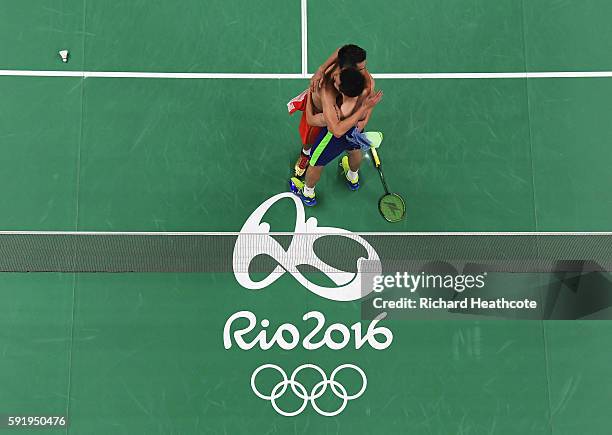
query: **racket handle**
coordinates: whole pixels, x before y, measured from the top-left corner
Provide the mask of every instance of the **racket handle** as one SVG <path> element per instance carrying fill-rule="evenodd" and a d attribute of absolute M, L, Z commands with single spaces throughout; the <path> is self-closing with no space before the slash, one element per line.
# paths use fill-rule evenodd
<path fill-rule="evenodd" d="M 380 167 L 381 162 L 377 152 L 375 148 L 370 148 L 371 153 L 376 167 Z"/>

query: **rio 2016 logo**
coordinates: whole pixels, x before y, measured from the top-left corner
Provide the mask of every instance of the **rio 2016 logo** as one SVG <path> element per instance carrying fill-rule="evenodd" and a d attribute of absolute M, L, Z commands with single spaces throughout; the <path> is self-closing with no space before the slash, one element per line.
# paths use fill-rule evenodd
<path fill-rule="evenodd" d="M 243 225 L 234 247 L 233 256 L 233 268 L 235 277 L 240 285 L 251 290 L 258 290 L 269 286 L 286 273 L 290 274 L 306 289 L 321 297 L 336 301 L 353 301 L 365 296 L 361 288 L 361 274 L 364 260 L 369 260 L 368 265 L 374 267 L 367 272 L 380 275 L 381 271 L 378 255 L 370 244 L 361 237 L 341 228 L 318 226 L 317 219 L 312 217 L 306 221 L 304 207 L 300 199 L 290 193 L 282 193 L 268 199 L 255 210 Z M 316 240 L 330 235 L 348 238 L 362 245 L 366 249 L 367 257 L 358 259 L 356 273 L 339 270 L 323 262 L 315 253 L 314 244 Z M 299 235 L 293 238 L 289 247 L 285 250 L 282 245 L 270 235 L 270 225 L 262 220 L 264 215 L 274 204 L 283 199 L 289 199 L 294 202 L 296 209 L 296 222 L 294 232 Z M 260 281 L 253 281 L 248 271 L 251 260 L 260 255 L 265 255 L 274 259 L 279 265 L 266 277 Z M 332 280 L 336 287 L 324 287 L 310 281 L 297 268 L 301 265 L 309 265 L 319 270 Z"/>
<path fill-rule="evenodd" d="M 248 290 L 259 290 L 271 285 L 287 272 L 305 288 L 318 296 L 334 301 L 343 302 L 355 301 L 367 295 L 362 293 L 361 276 L 363 260 L 373 260 L 374 270 L 367 271 L 377 274 L 382 273 L 378 255 L 370 244 L 359 236 L 341 228 L 319 227 L 316 218 L 305 219 L 303 203 L 291 193 L 283 193 L 268 199 L 255 210 L 243 225 L 234 247 L 233 258 L 234 275 L 239 284 Z M 274 364 L 264 364 L 256 368 L 251 375 L 251 389 L 256 396 L 270 402 L 274 410 L 280 415 L 291 417 L 301 414 L 309 403 L 318 414 L 324 416 L 336 416 L 344 410 L 348 402 L 363 395 L 367 387 L 366 373 L 358 366 L 348 363 L 342 364 L 335 368 L 328 377 L 325 371 L 315 364 L 307 363 L 298 367 L 289 375 L 280 367 Z M 270 325 L 269 319 L 262 319 L 258 324 L 263 328 L 250 342 L 243 337 L 254 330 L 257 324 L 257 319 L 254 313 L 245 310 L 234 313 L 227 319 L 223 332 L 224 348 L 230 350 L 234 342 L 241 350 L 250 350 L 257 346 L 264 351 L 276 346 L 286 351 L 294 349 L 300 345 L 307 350 L 314 350 L 324 347 L 338 351 L 353 343 L 352 347 L 359 351 L 366 343 L 375 350 L 383 350 L 389 347 L 393 340 L 393 334 L 388 328 L 377 325 L 385 313 L 373 320 L 364 333 L 361 322 L 354 323 L 350 328 L 340 323 L 334 323 L 325 328 L 325 316 L 322 312 L 312 311 L 303 315 L 302 321 L 314 320 L 315 324 L 311 331 L 302 338 L 299 328 L 290 323 L 283 323 L 269 338 L 267 329 Z M 314 242 L 318 239 L 330 235 L 345 237 L 363 245 L 368 257 L 357 260 L 356 273 L 339 270 L 325 263 L 314 253 Z M 295 236 L 287 250 L 270 235 L 270 225 L 262 220 L 264 215 L 274 204 L 283 199 L 289 199 L 294 202 L 297 214 L 294 233 L 306 236 L 297 242 Z M 250 263 L 258 255 L 267 255 L 277 262 L 278 266 L 262 280 L 254 281 L 248 272 Z M 316 268 L 330 278 L 337 287 L 324 287 L 310 281 L 297 268 L 301 265 L 308 265 Z M 282 380 L 269 388 L 269 393 L 262 393 L 257 384 L 258 375 L 265 370 L 273 370 L 279 373 Z M 343 370 L 356 372 L 361 378 L 361 384 L 354 394 L 335 378 Z M 325 411 L 316 402 L 329 388 L 332 393 L 342 401 L 335 411 Z M 309 391 L 296 377 L 306 369 L 315 370 L 321 378 Z M 283 410 L 276 400 L 289 393 L 294 395 L 303 402 L 297 409 L 292 411 Z M 236 320 L 248 321 L 247 327 L 231 331 Z M 318 341 L 313 340 L 320 332 L 324 336 Z"/>
<path fill-rule="evenodd" d="M 317 342 L 312 340 L 325 328 L 325 316 L 321 312 L 313 311 L 305 314 L 302 319 L 306 321 L 313 318 L 317 323 L 301 342 L 303 348 L 307 350 L 315 350 L 325 346 L 332 350 L 339 350 L 345 348 L 351 340 L 351 336 L 354 335 L 354 349 L 361 349 L 366 343 L 375 350 L 383 350 L 389 347 L 393 339 L 393 334 L 388 328 L 376 326 L 384 314 L 371 322 L 365 334 L 362 331 L 362 324 L 358 321 L 349 328 L 342 323 L 336 323 L 327 327 L 323 335 L 323 339 Z M 232 334 L 237 346 L 244 350 L 249 350 L 258 345 L 261 350 L 270 350 L 275 344 L 284 350 L 293 350 L 299 345 L 301 337 L 299 330 L 296 326 L 290 323 L 285 323 L 279 327 L 269 340 L 266 329 L 260 331 L 251 342 L 244 341 L 243 336 L 253 331 L 257 322 L 256 315 L 249 311 L 241 311 L 230 316 L 226 322 L 223 333 L 224 345 L 225 349 L 230 349 L 232 345 Z M 232 324 L 239 319 L 246 319 L 250 323 L 244 328 L 231 333 Z M 262 327 L 267 328 L 270 324 L 269 319 L 263 319 L 260 323 Z M 337 342 L 333 337 L 334 332 L 342 337 Z M 380 342 L 377 337 L 383 338 Z M 287 341 L 286 336 L 291 337 Z"/>

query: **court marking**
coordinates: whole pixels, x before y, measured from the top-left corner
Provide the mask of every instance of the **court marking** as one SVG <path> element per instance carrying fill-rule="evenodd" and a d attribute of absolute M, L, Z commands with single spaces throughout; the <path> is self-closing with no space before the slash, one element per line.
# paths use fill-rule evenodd
<path fill-rule="evenodd" d="M 309 233 L 293 232 L 273 232 L 257 233 L 235 232 L 184 232 L 118 231 L 9 231 L 0 231 L 0 236 L 19 235 L 29 235 L 33 236 L 48 235 L 100 236 L 216 236 L 234 236 L 257 235 L 285 236 L 290 235 L 323 235 L 338 236 L 338 233 L 313 232 Z M 391 232 L 383 231 L 381 232 L 351 232 L 350 236 L 354 235 L 363 236 L 535 236 L 583 236 L 587 235 L 596 236 L 612 236 L 612 232 L 566 232 L 536 231 L 530 232 L 526 231 L 520 232 Z"/>
<path fill-rule="evenodd" d="M 304 77 L 308 75 L 308 56 L 307 49 L 308 45 L 307 28 L 307 0 L 301 0 L 301 75 Z"/>
<path fill-rule="evenodd" d="M 97 71 L 27 70 L 0 70 L 0 76 L 47 77 L 113 78 L 153 78 L 176 79 L 308 79 L 313 76 L 308 71 L 308 24 L 307 20 L 308 12 L 308 0 L 300 0 L 301 28 L 301 73 L 210 73 L 154 72 Z M 612 78 L 612 71 L 551 71 L 549 72 L 464 72 L 394 73 L 375 73 L 371 75 L 376 79 L 415 79 L 419 80 L 436 79 L 518 79 L 541 78 Z"/>
<path fill-rule="evenodd" d="M 137 72 L 115 71 L 78 71 L 44 70 L 0 70 L 0 76 L 29 77 L 65 77 L 88 78 L 138 78 L 177 79 L 309 79 L 313 75 L 309 73 L 193 73 L 171 72 Z M 376 73 L 372 74 L 375 79 L 390 79 L 419 80 L 442 79 L 527 79 L 550 78 L 612 78 L 612 71 L 558 71 L 556 72 L 472 72 L 454 73 L 450 72 L 432 73 Z"/>

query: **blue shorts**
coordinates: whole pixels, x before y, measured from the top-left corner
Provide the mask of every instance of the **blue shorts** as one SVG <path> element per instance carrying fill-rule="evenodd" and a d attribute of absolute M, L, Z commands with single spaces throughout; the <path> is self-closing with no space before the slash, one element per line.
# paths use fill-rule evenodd
<path fill-rule="evenodd" d="M 313 166 L 324 166 L 339 156 L 344 152 L 353 150 L 360 149 L 359 145 L 349 141 L 347 138 L 355 127 L 353 127 L 344 135 L 339 138 L 336 137 L 325 128 L 322 129 L 317 138 L 311 152 L 310 165 Z"/>

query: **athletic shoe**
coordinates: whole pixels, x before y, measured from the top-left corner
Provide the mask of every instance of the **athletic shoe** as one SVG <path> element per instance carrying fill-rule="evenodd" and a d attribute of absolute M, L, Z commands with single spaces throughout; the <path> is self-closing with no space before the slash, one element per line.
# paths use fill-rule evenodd
<path fill-rule="evenodd" d="M 306 155 L 302 150 L 298 159 L 297 161 L 296 161 L 294 169 L 296 178 L 297 177 L 302 177 L 308 167 L 310 159 L 310 156 Z"/>
<path fill-rule="evenodd" d="M 304 195 L 303 190 L 304 186 L 304 182 L 293 176 L 289 181 L 289 185 L 291 192 L 298 196 L 306 206 L 313 206 L 317 204 L 316 196 L 309 197 Z"/>
<path fill-rule="evenodd" d="M 357 180 L 353 182 L 347 178 L 347 173 L 350 169 L 348 161 L 348 156 L 343 156 L 340 162 L 340 167 L 342 168 L 345 178 L 346 183 L 348 187 L 350 190 L 355 191 L 359 189 L 360 188 L 359 179 L 357 175 Z"/>

